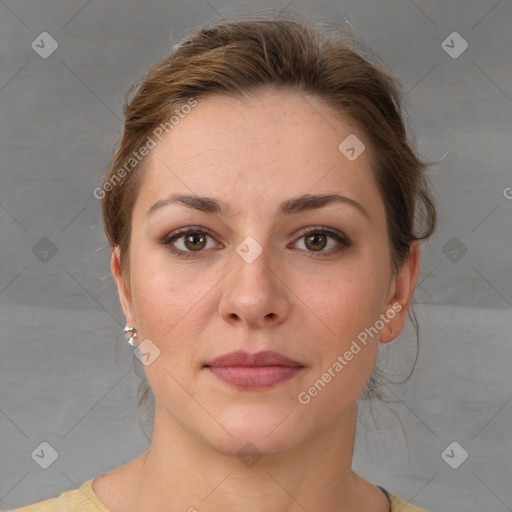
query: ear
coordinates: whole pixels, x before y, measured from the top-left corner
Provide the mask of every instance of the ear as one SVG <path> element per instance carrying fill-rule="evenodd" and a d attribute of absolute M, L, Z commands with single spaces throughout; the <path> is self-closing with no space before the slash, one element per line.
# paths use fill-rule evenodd
<path fill-rule="evenodd" d="M 117 286 L 120 301 L 125 319 L 126 325 L 137 327 L 133 310 L 133 306 L 131 292 L 121 271 L 120 254 L 119 247 L 115 247 L 112 253 L 111 262 L 111 270 Z"/>
<path fill-rule="evenodd" d="M 409 255 L 396 276 L 394 276 L 390 284 L 390 290 L 384 314 L 390 319 L 385 325 L 380 334 L 380 341 L 383 343 L 389 343 L 399 336 L 407 319 L 407 315 L 418 279 L 420 267 L 420 248 L 417 241 L 413 241 L 410 246 Z M 392 311 L 396 312 L 392 318 L 391 315 Z"/>

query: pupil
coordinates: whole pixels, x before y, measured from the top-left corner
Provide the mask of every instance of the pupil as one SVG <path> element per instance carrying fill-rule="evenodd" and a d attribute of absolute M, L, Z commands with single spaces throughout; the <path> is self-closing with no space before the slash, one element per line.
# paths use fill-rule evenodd
<path fill-rule="evenodd" d="M 323 249 L 321 248 L 325 247 L 325 238 L 323 235 L 312 235 L 307 238 L 308 243 L 309 242 L 312 242 L 313 247 L 317 249 Z M 323 241 L 324 243 L 320 243 L 320 246 L 318 245 L 319 239 L 323 239 Z"/>
<path fill-rule="evenodd" d="M 187 247 L 190 249 L 195 250 L 199 248 L 200 250 L 204 245 L 204 236 L 202 235 L 196 234 L 192 234 L 187 237 Z M 196 239 L 200 239 L 199 244 L 196 244 L 194 241 L 198 240 Z M 188 243 L 190 243 L 191 247 L 188 246 Z"/>

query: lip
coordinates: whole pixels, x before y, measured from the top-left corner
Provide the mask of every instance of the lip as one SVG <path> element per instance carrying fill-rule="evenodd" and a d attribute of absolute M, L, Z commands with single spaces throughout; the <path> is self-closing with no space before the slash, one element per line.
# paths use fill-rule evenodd
<path fill-rule="evenodd" d="M 271 387 L 279 383 L 294 377 L 305 367 L 301 364 L 279 353 L 272 351 L 265 351 L 253 354 L 242 351 L 237 351 L 219 357 L 203 365 L 216 376 L 223 381 L 239 388 L 246 389 L 263 389 Z"/>
<path fill-rule="evenodd" d="M 303 365 L 277 352 L 267 350 L 253 354 L 239 350 L 241 351 L 232 352 L 218 357 L 210 362 L 206 363 L 205 366 L 214 367 L 242 366 L 251 367 L 276 366 L 293 367 L 302 367 Z"/>

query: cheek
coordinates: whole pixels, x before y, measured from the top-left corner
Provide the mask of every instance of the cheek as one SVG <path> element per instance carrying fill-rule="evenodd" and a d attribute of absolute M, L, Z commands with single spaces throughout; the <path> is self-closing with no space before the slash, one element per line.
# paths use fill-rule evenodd
<path fill-rule="evenodd" d="M 314 410 L 318 408 L 319 413 L 326 415 L 325 421 L 335 421 L 339 412 L 354 404 L 359 398 L 370 378 L 375 365 L 379 343 L 379 334 L 374 327 L 380 313 L 379 306 L 381 302 L 374 275 L 368 273 L 359 279 L 347 280 L 342 279 L 330 280 L 322 294 L 320 288 L 310 301 L 310 309 L 319 312 L 322 321 L 320 329 L 315 335 L 313 328 L 314 349 L 317 362 L 306 383 L 304 400 L 310 400 Z"/>
<path fill-rule="evenodd" d="M 148 339 L 157 347 L 157 357 L 144 367 L 148 382 L 157 400 L 174 404 L 178 409 L 187 410 L 190 406 L 189 394 L 183 392 L 183 386 L 194 395 L 194 383 L 191 378 L 199 343 L 199 333 L 193 330 L 198 327 L 197 316 L 202 314 L 200 298 L 205 293 L 191 285 L 190 280 L 179 278 L 176 272 L 153 266 L 146 260 L 146 264 L 138 267 L 146 269 L 133 276 L 133 298 L 139 326 L 139 342 Z"/>
<path fill-rule="evenodd" d="M 189 266 L 182 263 L 176 264 L 162 251 L 145 250 L 134 255 L 132 281 L 132 294 L 136 316 L 138 321 L 140 339 L 149 338 L 160 350 L 160 360 L 166 367 L 185 378 L 185 373 L 196 365 L 201 341 L 204 337 L 205 326 L 214 315 L 216 305 L 213 300 L 212 290 L 219 278 L 216 273 L 196 270 L 191 271 Z M 155 371 L 152 367 L 146 367 L 147 372 L 151 374 Z"/>
<path fill-rule="evenodd" d="M 375 326 L 381 312 L 383 292 L 383 283 L 379 281 L 379 276 L 375 266 L 363 265 L 349 272 L 340 272 L 337 279 L 331 276 L 328 280 L 317 279 L 315 293 L 306 294 L 306 286 L 302 291 L 303 300 L 316 315 L 312 315 L 310 321 L 320 324 L 315 339 L 315 350 L 319 363 L 312 377 L 324 381 L 328 380 L 332 393 L 345 395 L 349 402 L 357 397 L 367 383 L 374 368 L 380 338 L 379 331 Z M 315 320 L 316 316 L 322 321 Z M 324 374 L 330 370 L 330 374 Z"/>
<path fill-rule="evenodd" d="M 139 329 L 149 333 L 159 330 L 171 328 L 174 323 L 174 319 L 180 314 L 179 310 L 183 303 L 179 299 L 176 292 L 177 283 L 173 280 L 167 279 L 165 275 L 157 272 L 145 273 L 140 272 L 139 275 L 133 277 L 133 298 L 140 324 Z"/>
<path fill-rule="evenodd" d="M 360 269 L 351 270 L 350 274 L 341 272 L 338 279 L 332 276 L 327 280 L 318 279 L 309 283 L 309 287 L 305 287 L 301 293 L 305 304 L 318 315 L 325 327 L 325 334 L 340 340 L 346 340 L 357 335 L 367 327 L 374 324 L 379 315 L 383 299 L 384 289 L 377 273 L 368 266 L 361 266 Z M 308 288 L 315 289 L 314 293 L 308 292 Z"/>
<path fill-rule="evenodd" d="M 146 257 L 134 256 L 132 279 L 132 296 L 139 327 L 139 335 L 150 339 L 159 346 L 169 340 L 175 339 L 180 327 L 180 319 L 183 319 L 193 306 L 193 297 L 187 291 L 191 285 L 184 279 L 180 278 L 180 274 L 167 267 L 159 260 L 151 257 L 151 253 L 148 250 Z"/>

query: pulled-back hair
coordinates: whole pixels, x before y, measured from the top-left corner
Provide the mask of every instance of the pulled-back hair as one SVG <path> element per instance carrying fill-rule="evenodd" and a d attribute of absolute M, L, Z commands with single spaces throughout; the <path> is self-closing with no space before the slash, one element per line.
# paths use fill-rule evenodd
<path fill-rule="evenodd" d="M 202 29 L 177 44 L 169 56 L 152 67 L 128 89 L 124 106 L 125 122 L 123 136 L 103 185 L 102 198 L 103 219 L 107 237 L 112 248 L 119 247 L 123 275 L 128 276 L 131 217 L 143 174 L 143 160 L 130 169 L 125 166 L 157 128 L 190 103 L 212 94 L 246 97 L 261 90 L 288 90 L 292 93 L 313 95 L 322 100 L 334 113 L 354 121 L 364 135 L 365 141 L 372 149 L 371 168 L 385 205 L 392 269 L 395 274 L 407 259 L 412 241 L 427 239 L 436 228 L 436 210 L 426 175 L 427 166 L 410 146 L 402 112 L 400 83 L 379 65 L 371 62 L 378 60 L 360 41 L 356 41 L 344 23 L 324 25 L 307 21 L 297 12 L 285 12 L 274 17 L 251 14 L 243 19 L 216 24 Z M 141 381 L 138 397 L 140 407 L 151 394 L 145 377 Z M 376 368 L 364 396 L 377 393 Z M 412 306 L 409 312 L 418 340 L 418 326 Z"/>

